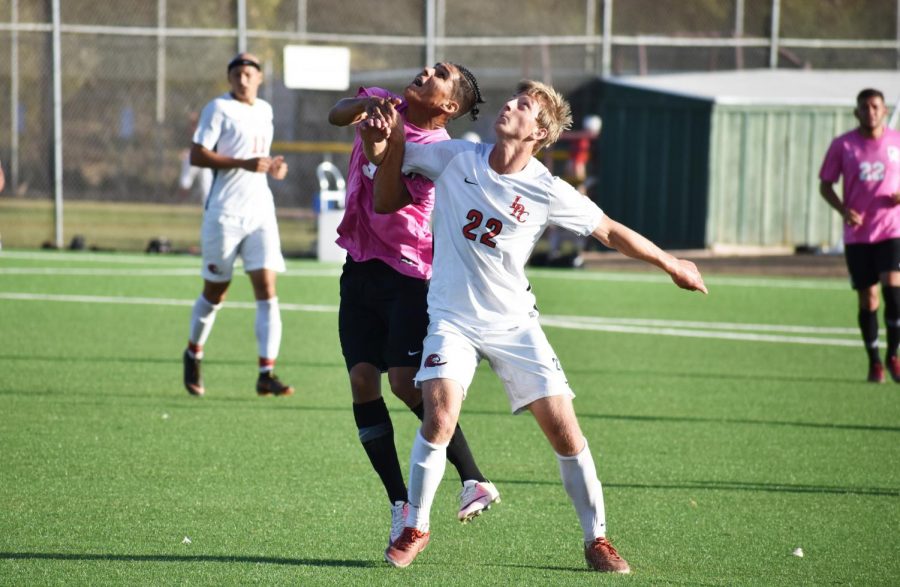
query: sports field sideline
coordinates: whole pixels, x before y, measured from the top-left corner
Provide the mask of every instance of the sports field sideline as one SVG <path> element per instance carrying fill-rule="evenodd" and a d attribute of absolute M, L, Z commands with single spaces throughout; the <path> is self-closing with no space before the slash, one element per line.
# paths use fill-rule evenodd
<path fill-rule="evenodd" d="M 285 331 L 278 373 L 299 390 L 292 398 L 256 398 L 252 297 L 246 278 L 238 277 L 207 348 L 207 398 L 190 398 L 181 387 L 180 353 L 186 339 L 187 319 L 200 284 L 196 257 L 5 251 L 0 252 L 0 474 L 0 584 L 295 584 L 574 585 L 604 583 L 700 585 L 896 585 L 900 579 L 900 386 L 864 384 L 866 368 L 846 279 L 708 275 L 709 297 L 677 290 L 662 273 L 553 270 L 530 271 L 545 327 L 577 395 L 576 405 L 604 484 L 611 538 L 634 569 L 629 577 L 599 577 L 584 568 L 577 521 L 559 481 L 555 458 L 529 415 L 512 417 L 497 378 L 483 365 L 463 406 L 462 424 L 483 469 L 502 492 L 503 502 L 468 526 L 455 522 L 457 480 L 449 469 L 433 510 L 432 542 L 413 567 L 397 571 L 381 561 L 389 523 L 386 498 L 358 443 L 336 329 L 339 266 L 292 260 L 279 285 Z M 390 397 L 400 455 L 407 455 L 417 422 Z"/>

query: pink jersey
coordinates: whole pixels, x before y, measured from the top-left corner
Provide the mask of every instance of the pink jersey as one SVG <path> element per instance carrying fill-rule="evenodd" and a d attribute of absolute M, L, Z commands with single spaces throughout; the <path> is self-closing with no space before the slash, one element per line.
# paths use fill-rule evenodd
<path fill-rule="evenodd" d="M 900 207 L 894 204 L 891 195 L 900 192 L 900 133 L 886 127 L 880 139 L 867 139 L 857 129 L 833 139 L 825 157 L 819 176 L 822 181 L 834 184 L 842 176 L 843 200 L 846 206 L 860 213 L 863 219 L 861 225 L 856 227 L 844 226 L 844 242 L 848 244 L 873 243 L 900 237 Z"/>
<path fill-rule="evenodd" d="M 432 269 L 433 241 L 429 220 L 434 204 L 434 185 L 430 180 L 419 175 L 404 178 L 413 203 L 391 214 L 376 214 L 373 209 L 374 175 L 377 168 L 366 159 L 358 132 L 352 149 L 348 174 L 346 204 L 343 220 L 337 230 L 339 237 L 335 242 L 347 251 L 354 261 L 361 262 L 373 259 L 381 260 L 401 274 L 422 279 L 430 278 Z M 406 101 L 397 108 L 404 120 L 406 141 L 425 144 L 450 139 L 445 129 L 424 130 L 405 122 Z M 360 88 L 357 96 L 400 97 L 382 88 Z"/>

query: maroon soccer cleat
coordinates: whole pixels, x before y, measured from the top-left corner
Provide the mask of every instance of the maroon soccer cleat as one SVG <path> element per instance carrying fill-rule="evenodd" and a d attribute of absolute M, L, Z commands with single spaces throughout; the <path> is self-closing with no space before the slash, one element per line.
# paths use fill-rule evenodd
<path fill-rule="evenodd" d="M 895 355 L 887 358 L 887 369 L 891 377 L 894 382 L 900 383 L 900 359 Z"/>
<path fill-rule="evenodd" d="M 870 364 L 867 379 L 868 382 L 875 383 L 884 383 L 885 379 L 884 368 L 883 364 L 879 362 Z"/>
<path fill-rule="evenodd" d="M 616 550 L 605 537 L 597 537 L 593 541 L 585 543 L 585 558 L 589 567 L 598 572 L 605 572 L 626 574 L 630 573 L 630 568 L 627 562 L 618 554 Z"/>
<path fill-rule="evenodd" d="M 256 386 L 256 391 L 259 396 L 291 396 L 294 392 L 294 388 L 281 382 L 279 378 L 272 372 L 260 373 Z"/>
<path fill-rule="evenodd" d="M 191 356 L 186 349 L 183 355 L 183 379 L 185 388 L 190 395 L 197 396 L 202 396 L 205 392 L 201 372 L 201 361 Z"/>
<path fill-rule="evenodd" d="M 415 528 L 409 527 L 405 527 L 398 539 L 393 542 L 386 550 L 384 555 L 386 561 L 395 567 L 404 568 L 410 565 L 419 553 L 425 549 L 430 539 L 430 532 L 423 532 Z"/>

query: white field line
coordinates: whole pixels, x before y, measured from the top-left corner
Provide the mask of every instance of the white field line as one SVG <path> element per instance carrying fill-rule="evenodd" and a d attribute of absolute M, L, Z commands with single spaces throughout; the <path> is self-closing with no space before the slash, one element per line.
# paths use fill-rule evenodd
<path fill-rule="evenodd" d="M 56 252 L 22 251 L 16 251 L 2 250 L 0 254 L 0 260 L 5 258 L 16 259 L 74 262 L 97 262 L 121 264 L 155 264 L 159 263 L 166 264 L 189 264 L 197 266 L 199 257 L 174 255 L 170 256 L 160 256 L 117 254 L 94 252 L 80 252 L 60 251 Z"/>
<path fill-rule="evenodd" d="M 799 334 L 837 334 L 856 335 L 855 328 L 833 328 L 801 326 L 659 320 L 545 315 L 541 317 L 541 323 L 545 326 L 579 330 L 626 333 L 759 342 L 806 344 L 829 346 L 857 346 L 861 343 L 856 339 L 829 338 L 813 336 L 795 336 Z M 82 303 L 160 305 L 189 307 L 193 305 L 193 300 L 157 298 L 0 292 L 0 300 Z M 282 303 L 279 307 L 286 311 L 334 313 L 338 311 L 338 306 Z M 256 309 L 256 303 L 229 301 L 227 307 L 243 309 Z M 792 333 L 796 335 L 762 334 L 766 332 Z"/>
<path fill-rule="evenodd" d="M 586 324 L 639 326 L 646 327 L 669 327 L 748 331 L 811 334 L 838 334 L 855 335 L 859 334 L 858 328 L 842 327 L 825 327 L 793 325 L 761 324 L 722 322 L 712 322 L 648 319 L 604 317 L 540 315 L 543 320 L 576 322 Z"/>
<path fill-rule="evenodd" d="M 173 266 L 194 268 L 193 274 L 199 275 L 200 258 L 196 256 L 166 255 L 157 256 L 63 251 L 54 252 L 32 251 L 8 251 L 0 251 L 0 263 L 5 258 L 11 259 L 40 260 L 70 263 L 85 262 L 169 267 Z M 849 281 L 825 278 L 819 279 L 765 278 L 712 276 L 705 279 L 709 286 L 723 286 L 825 290 L 849 290 Z M 562 280 L 671 284 L 671 279 L 660 273 L 622 273 L 591 271 L 529 269 L 529 275 L 536 278 Z M 97 269 L 87 270 L 83 273 L 76 273 L 74 269 L 34 268 L 0 268 L 0 274 L 96 275 L 101 276 L 119 275 L 126 276 L 143 276 L 143 273 L 132 271 L 117 273 L 115 269 Z M 284 277 L 304 276 L 336 276 L 340 274 L 340 264 L 324 264 L 319 268 L 301 269 L 293 268 L 290 261 Z M 173 273 L 168 269 L 160 269 L 157 274 L 149 270 L 147 275 L 174 276 L 185 275 L 179 272 Z"/>
<path fill-rule="evenodd" d="M 59 294 L 43 294 L 0 292 L 0 299 L 23 301 L 63 302 L 113 304 L 153 305 L 176 306 L 193 306 L 195 300 L 187 300 L 156 298 L 108 296 L 67 295 Z M 292 311 L 337 313 L 338 306 L 328 305 L 319 305 L 279 303 L 279 307 L 283 310 Z M 252 302 L 226 301 L 227 307 L 256 310 L 256 304 Z"/>
<path fill-rule="evenodd" d="M 129 269 L 103 268 L 52 268 L 48 267 L 36 268 L 24 268 L 16 267 L 4 268 L 0 267 L 0 275 L 36 275 L 59 276 L 109 276 L 132 277 L 153 277 L 192 276 L 200 278 L 200 271 L 198 267 L 186 268 Z M 340 270 L 335 268 L 321 268 L 299 269 L 292 268 L 283 274 L 279 274 L 279 278 L 303 277 L 336 277 L 340 276 Z M 236 266 L 235 278 L 241 273 Z"/>
<path fill-rule="evenodd" d="M 707 330 L 690 330 L 671 328 L 656 328 L 616 324 L 588 323 L 577 320 L 568 320 L 544 316 L 540 319 L 543 326 L 558 327 L 579 330 L 670 336 L 760 342 L 804 344 L 828 346 L 840 346 L 857 347 L 862 343 L 858 340 L 841 339 L 799 336 L 790 336 Z"/>

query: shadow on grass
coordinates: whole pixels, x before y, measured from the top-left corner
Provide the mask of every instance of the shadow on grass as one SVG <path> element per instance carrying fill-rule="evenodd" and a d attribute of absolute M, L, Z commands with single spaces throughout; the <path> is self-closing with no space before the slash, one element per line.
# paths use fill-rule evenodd
<path fill-rule="evenodd" d="M 578 413 L 579 419 L 600 419 L 630 421 L 690 423 L 740 424 L 745 425 L 778 426 L 810 428 L 887 432 L 900 432 L 900 427 L 894 426 L 805 422 L 780 421 L 772 420 L 756 420 L 737 418 L 715 418 L 680 416 L 650 416 L 628 415 L 592 414 Z"/>
<path fill-rule="evenodd" d="M 625 483 L 603 482 L 604 488 L 666 490 L 695 490 L 720 491 L 771 492 L 778 493 L 797 493 L 891 497 L 900 497 L 900 488 L 861 487 L 814 485 L 729 481 L 686 481 L 675 483 Z M 496 484 L 529 485 L 559 485 L 559 480 L 521 480 L 497 479 Z"/>
<path fill-rule="evenodd" d="M 75 553 L 58 553 L 0 552 L 0 560 L 50 560 L 73 561 L 113 561 L 136 562 L 200 562 L 265 564 L 299 566 L 322 567 L 374 568 L 385 566 L 381 561 L 376 561 L 313 559 L 298 559 L 277 557 L 255 556 L 197 555 L 171 555 L 159 554 L 149 555 L 127 554 Z"/>

